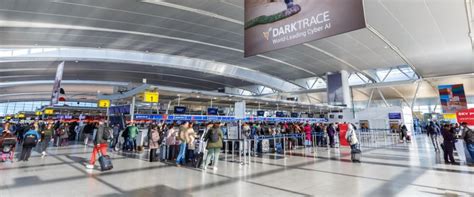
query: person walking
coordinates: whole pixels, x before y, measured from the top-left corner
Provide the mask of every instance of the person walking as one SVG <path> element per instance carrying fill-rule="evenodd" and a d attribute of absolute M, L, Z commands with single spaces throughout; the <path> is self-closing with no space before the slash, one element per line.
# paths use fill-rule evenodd
<path fill-rule="evenodd" d="M 219 155 L 223 146 L 223 141 L 222 143 L 223 135 L 222 131 L 219 127 L 220 123 L 215 123 L 212 128 L 207 134 L 206 138 L 208 142 L 207 143 L 207 151 L 208 151 L 205 162 L 204 169 L 205 170 L 207 169 L 212 159 L 213 163 L 212 169 L 217 171 L 217 166 L 219 159 Z"/>
<path fill-rule="evenodd" d="M 42 142 L 41 146 L 41 150 L 42 158 L 43 158 L 48 155 L 47 154 L 46 151 L 53 137 L 54 131 L 53 124 L 51 123 L 50 122 L 42 132 L 41 131 L 42 137 L 41 142 Z"/>
<path fill-rule="evenodd" d="M 93 135 L 94 127 L 92 123 L 88 123 L 84 126 L 83 130 L 84 136 L 84 144 L 87 146 L 92 139 Z"/>
<path fill-rule="evenodd" d="M 176 165 L 179 167 L 183 164 L 185 163 L 185 157 L 187 144 L 188 142 L 186 133 L 189 127 L 189 123 L 188 122 L 184 122 L 179 128 L 178 137 L 179 142 L 180 140 L 180 145 L 179 152 L 178 156 L 176 160 Z"/>
<path fill-rule="evenodd" d="M 327 132 L 329 139 L 329 143 L 331 148 L 334 148 L 335 144 L 335 138 L 336 130 L 333 123 L 331 123 L 327 128 Z"/>
<path fill-rule="evenodd" d="M 156 156 L 157 149 L 159 148 L 159 144 L 160 136 L 158 128 L 158 126 L 154 124 L 151 127 L 149 138 L 149 147 L 150 151 L 149 160 L 150 162 L 154 162 L 157 161 Z"/>
<path fill-rule="evenodd" d="M 114 151 L 115 149 L 115 148 L 119 140 L 120 129 L 120 125 L 119 124 L 115 124 L 113 128 L 113 140 L 112 147 L 111 147 Z"/>
<path fill-rule="evenodd" d="M 444 160 L 446 164 L 456 164 L 453 153 L 454 151 L 455 136 L 454 129 L 449 124 L 445 124 L 443 128 L 442 133 L 443 138 L 443 142 L 442 146 L 444 155 Z"/>
<path fill-rule="evenodd" d="M 407 140 L 407 134 L 408 130 L 406 126 L 406 125 L 403 124 L 401 127 L 400 132 L 400 141 L 402 144 L 405 140 L 406 138 Z"/>
<path fill-rule="evenodd" d="M 96 155 L 100 152 L 101 156 L 105 156 L 107 155 L 107 151 L 108 143 L 107 141 L 110 137 L 110 133 L 108 129 L 104 123 L 104 121 L 100 121 L 97 130 L 96 135 L 95 135 L 93 140 L 94 146 L 93 151 L 91 155 L 89 164 L 85 166 L 88 169 L 93 169 L 96 161 Z"/>
<path fill-rule="evenodd" d="M 60 125 L 59 131 L 60 131 L 59 135 L 60 140 L 59 142 L 59 146 L 63 146 L 68 144 L 69 134 L 69 125 L 66 123 L 64 123 L 61 127 Z"/>
<path fill-rule="evenodd" d="M 427 128 L 427 133 L 430 138 L 435 149 L 435 152 L 439 152 L 439 147 L 438 136 L 440 133 L 440 129 L 437 124 L 436 124 L 432 121 L 431 121 Z"/>
<path fill-rule="evenodd" d="M 28 161 L 29 158 L 32 150 L 36 145 L 40 139 L 41 138 L 39 133 L 38 132 L 38 125 L 34 124 L 35 125 L 31 125 L 30 129 L 25 133 L 23 137 L 22 150 L 20 154 L 19 162 L 20 161 Z"/>

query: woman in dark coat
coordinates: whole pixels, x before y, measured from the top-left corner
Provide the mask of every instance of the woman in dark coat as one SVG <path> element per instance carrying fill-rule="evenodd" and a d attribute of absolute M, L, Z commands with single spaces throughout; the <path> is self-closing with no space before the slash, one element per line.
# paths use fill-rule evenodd
<path fill-rule="evenodd" d="M 443 140 L 444 138 L 443 147 L 444 157 L 445 163 L 456 164 L 453 153 L 454 149 L 455 137 L 454 129 L 448 124 L 446 124 L 443 129 L 442 132 Z"/>

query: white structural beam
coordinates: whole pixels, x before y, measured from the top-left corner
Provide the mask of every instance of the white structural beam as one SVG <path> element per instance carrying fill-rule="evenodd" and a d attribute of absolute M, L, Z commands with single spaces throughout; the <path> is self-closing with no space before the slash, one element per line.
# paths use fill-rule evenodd
<path fill-rule="evenodd" d="M 158 53 L 149 53 L 134 51 L 111 49 L 77 48 L 78 47 L 62 47 L 40 48 L 31 47 L 31 48 L 15 49 L 19 51 L 22 50 L 21 53 L 12 53 L 8 55 L 4 55 L 0 56 L 0 62 L 18 62 L 41 61 L 97 61 L 102 62 L 125 63 L 154 66 L 183 69 L 212 74 L 243 80 L 275 89 L 283 92 L 300 90 L 304 88 L 295 84 L 259 71 L 249 69 L 229 64 L 194 58 Z"/>

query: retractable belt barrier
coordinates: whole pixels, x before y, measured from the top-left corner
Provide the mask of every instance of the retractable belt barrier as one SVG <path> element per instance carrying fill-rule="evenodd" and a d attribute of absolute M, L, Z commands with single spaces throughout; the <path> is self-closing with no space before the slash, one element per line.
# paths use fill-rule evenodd
<path fill-rule="evenodd" d="M 356 131 L 360 146 L 363 147 L 367 147 L 374 148 L 381 147 L 389 145 L 393 145 L 399 143 L 400 138 L 400 134 L 398 133 L 392 133 L 390 129 L 361 129 Z"/>

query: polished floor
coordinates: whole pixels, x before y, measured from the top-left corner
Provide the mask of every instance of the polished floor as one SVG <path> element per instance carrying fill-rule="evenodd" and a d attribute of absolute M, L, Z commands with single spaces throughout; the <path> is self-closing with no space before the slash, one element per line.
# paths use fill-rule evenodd
<path fill-rule="evenodd" d="M 351 163 L 348 148 L 335 149 L 319 148 L 287 152 L 286 156 L 269 154 L 259 158 L 252 158 L 250 165 L 242 165 L 232 159 L 230 155 L 222 155 L 218 170 L 203 172 L 194 168 L 177 167 L 160 162 L 152 163 L 146 161 L 143 156 L 120 154 L 112 154 L 114 169 L 108 172 L 101 172 L 97 170 L 85 170 L 84 163 L 90 157 L 91 148 L 80 145 L 49 149 L 49 156 L 42 158 L 35 152 L 29 162 L 0 163 L 0 197 L 37 197 L 56 196 L 63 197 L 86 196 L 135 196 L 139 197 L 152 196 L 204 196 L 208 197 L 245 196 L 384 196 L 474 196 L 474 168 L 463 165 L 445 165 L 439 155 L 435 154 L 425 136 L 420 136 L 410 144 L 399 144 L 382 146 L 375 148 L 363 147 L 363 163 Z"/>

